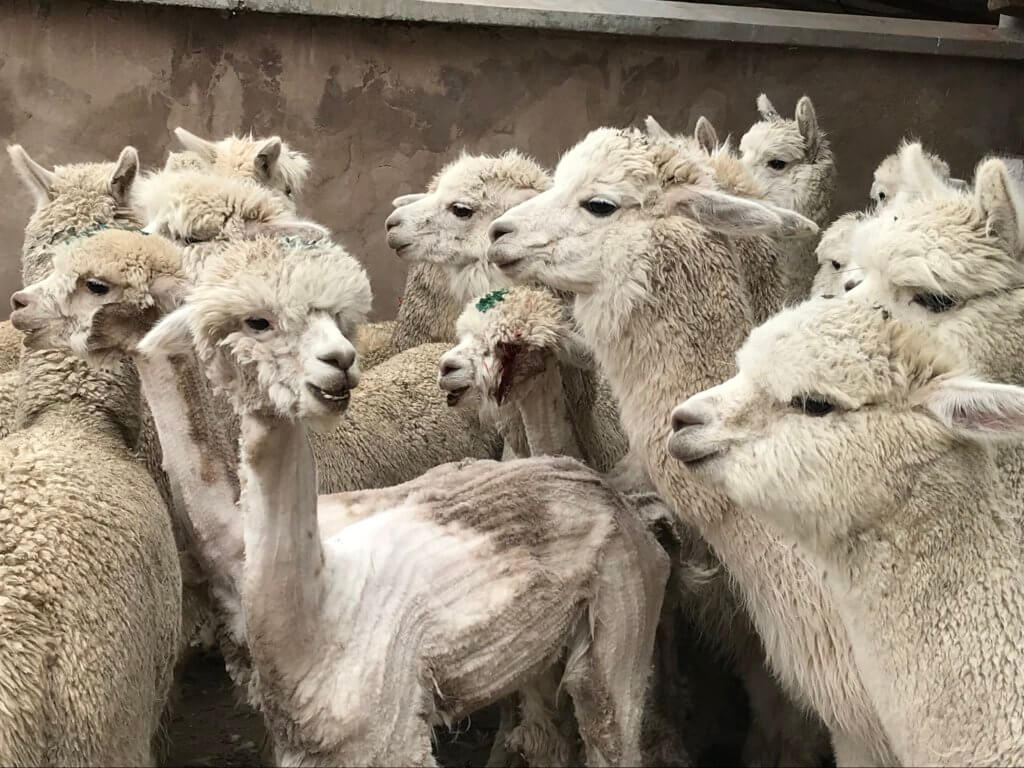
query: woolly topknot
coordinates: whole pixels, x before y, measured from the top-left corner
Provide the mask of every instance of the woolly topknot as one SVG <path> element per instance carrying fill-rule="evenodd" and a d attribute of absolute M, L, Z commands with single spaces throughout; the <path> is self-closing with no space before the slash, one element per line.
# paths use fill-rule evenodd
<path fill-rule="evenodd" d="M 301 191 L 310 173 L 311 164 L 304 154 L 293 149 L 279 137 L 255 138 L 251 132 L 246 136 L 232 135 L 215 142 L 203 139 L 180 127 L 173 131 L 181 144 L 208 166 L 209 170 L 230 176 L 248 178 L 282 192 L 290 196 Z M 194 167 L 195 158 L 181 158 L 182 163 L 176 163 L 176 167 Z"/>
<path fill-rule="evenodd" d="M 563 302 L 548 290 L 521 286 L 502 290 L 501 297 L 489 302 L 479 301 L 469 304 L 458 319 L 456 327 L 457 336 L 472 335 L 492 348 L 502 343 L 548 350 L 555 348 L 565 334 L 572 329 L 570 318 Z"/>
<path fill-rule="evenodd" d="M 464 151 L 460 157 L 444 166 L 432 179 L 428 186 L 428 193 L 435 192 L 443 179 L 454 176 L 458 178 L 460 187 L 470 195 L 483 195 L 488 186 L 496 184 L 506 188 L 543 191 L 551 187 L 551 181 L 547 171 L 532 158 L 512 148 L 499 156 L 485 155 L 472 155 Z"/>

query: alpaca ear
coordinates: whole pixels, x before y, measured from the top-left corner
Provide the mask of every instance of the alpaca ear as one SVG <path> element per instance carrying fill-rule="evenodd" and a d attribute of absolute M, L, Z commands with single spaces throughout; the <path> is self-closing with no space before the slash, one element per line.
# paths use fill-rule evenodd
<path fill-rule="evenodd" d="M 402 195 L 393 199 L 392 202 L 392 207 L 397 208 L 417 202 L 428 195 L 425 193 L 409 193 L 411 194 Z"/>
<path fill-rule="evenodd" d="M 174 134 L 180 143 L 184 148 L 201 156 L 206 162 L 211 163 L 216 159 L 217 150 L 216 144 L 207 140 L 201 138 L 191 133 L 182 127 L 178 127 L 174 129 Z"/>
<path fill-rule="evenodd" d="M 55 179 L 55 174 L 51 171 L 36 163 L 20 145 L 16 144 L 8 146 L 8 153 L 15 170 L 33 197 L 37 209 L 49 202 L 52 189 Z"/>
<path fill-rule="evenodd" d="M 190 304 L 185 304 L 164 317 L 144 336 L 137 346 L 137 353 L 144 357 L 149 358 L 167 357 L 190 353 L 193 348 L 193 340 L 191 326 L 191 316 L 194 309 Z"/>
<path fill-rule="evenodd" d="M 763 120 L 775 122 L 781 120 L 780 115 L 768 98 L 766 94 L 762 93 L 758 97 L 756 103 L 757 108 Z"/>
<path fill-rule="evenodd" d="M 920 142 L 913 142 L 902 145 L 898 152 L 899 172 L 903 188 L 909 191 L 916 197 L 928 197 L 945 192 L 949 190 L 944 177 L 938 172 L 935 164 L 924 150 Z"/>
<path fill-rule="evenodd" d="M 671 138 L 671 134 L 661 126 L 653 116 L 648 115 L 645 120 L 645 131 L 648 137 L 658 140 L 668 139 Z"/>
<path fill-rule="evenodd" d="M 255 169 L 258 175 L 265 181 L 270 179 L 273 174 L 281 155 L 282 147 L 282 140 L 278 137 L 273 137 L 264 143 L 257 155 L 255 161 Z"/>
<path fill-rule="evenodd" d="M 783 238 L 793 238 L 808 237 L 818 233 L 818 227 L 814 222 L 794 211 L 751 199 L 729 195 L 723 192 L 693 187 L 682 187 L 670 201 L 671 207 L 678 213 L 693 219 L 710 230 L 729 236 L 737 237 L 766 235 Z"/>
<path fill-rule="evenodd" d="M 134 147 L 126 146 L 121 152 L 114 170 L 110 178 L 109 185 L 112 196 L 122 205 L 126 204 L 129 198 L 132 186 L 138 174 L 139 166 L 139 159 L 137 151 Z"/>
<path fill-rule="evenodd" d="M 331 236 L 330 230 L 310 220 L 296 218 L 279 221 L 264 222 L 252 221 L 246 222 L 244 228 L 244 237 L 251 238 L 261 236 L 282 238 L 291 237 L 306 241 L 314 242 Z"/>
<path fill-rule="evenodd" d="M 709 154 L 713 153 L 717 148 L 719 143 L 716 130 L 708 119 L 703 115 L 699 117 L 696 125 L 694 134 L 698 143 L 705 152 Z"/>
<path fill-rule="evenodd" d="M 820 137 L 817 117 L 812 101 L 805 94 L 798 102 L 796 107 L 795 116 L 798 128 L 804 140 L 807 158 L 813 161 L 817 156 L 820 144 Z"/>
<path fill-rule="evenodd" d="M 923 403 L 924 408 L 949 428 L 965 437 L 978 440 L 1019 439 L 1024 436 L 1024 388 L 1012 385 L 992 383 L 967 376 L 959 375 L 940 380 L 928 394 Z"/>
<path fill-rule="evenodd" d="M 977 209 L 985 219 L 987 233 L 994 236 L 1004 243 L 1008 252 L 1013 255 L 1020 255 L 1024 245 L 1024 207 L 1010 180 L 1006 167 L 1002 161 L 996 158 L 991 158 L 982 163 L 975 176 L 975 197 Z"/>

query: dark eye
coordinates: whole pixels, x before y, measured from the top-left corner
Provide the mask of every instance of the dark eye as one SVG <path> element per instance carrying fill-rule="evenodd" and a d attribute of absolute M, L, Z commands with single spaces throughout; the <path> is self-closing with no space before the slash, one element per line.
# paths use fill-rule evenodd
<path fill-rule="evenodd" d="M 291 197 L 293 193 L 292 187 L 287 185 L 286 185 L 284 189 L 284 194 L 285 192 L 286 196 Z"/>
<path fill-rule="evenodd" d="M 110 291 L 110 286 L 101 280 L 91 278 L 84 281 L 87 288 L 91 293 L 100 296 L 105 295 Z"/>
<path fill-rule="evenodd" d="M 767 162 L 768 167 L 773 170 L 780 171 L 784 169 L 787 165 L 786 161 L 779 159 L 772 159 Z"/>
<path fill-rule="evenodd" d="M 269 321 L 261 317 L 250 317 L 245 320 L 246 325 L 255 332 L 259 333 L 267 330 L 271 327 Z"/>
<path fill-rule="evenodd" d="M 794 396 L 790 402 L 790 407 L 812 416 L 823 416 L 833 411 L 835 406 L 829 401 L 819 396 Z"/>
<path fill-rule="evenodd" d="M 207 242 L 207 238 L 202 237 L 192 235 L 194 236 L 187 236 L 182 239 L 183 244 L 188 245 L 192 245 L 204 242 Z"/>
<path fill-rule="evenodd" d="M 450 207 L 451 211 L 456 217 L 466 219 L 472 217 L 475 211 L 471 207 L 458 203 L 453 203 Z"/>
<path fill-rule="evenodd" d="M 842 265 L 837 261 L 833 260 L 832 259 L 831 264 L 836 271 L 839 271 L 842 267 Z"/>
<path fill-rule="evenodd" d="M 912 301 L 933 313 L 942 313 L 956 306 L 958 300 L 944 294 L 920 293 L 914 295 Z"/>
<path fill-rule="evenodd" d="M 608 216 L 618 210 L 617 204 L 605 198 L 595 197 L 582 203 L 581 206 L 593 215 L 601 217 Z"/>

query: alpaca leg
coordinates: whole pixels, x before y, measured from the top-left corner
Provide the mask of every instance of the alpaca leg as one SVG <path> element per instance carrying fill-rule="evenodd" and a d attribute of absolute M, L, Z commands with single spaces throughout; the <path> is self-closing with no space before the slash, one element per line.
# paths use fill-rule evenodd
<path fill-rule="evenodd" d="M 507 697 L 500 702 L 499 724 L 485 768 L 519 768 L 526 763 L 510 742 L 513 733 L 519 723 L 519 713 L 515 694 Z"/>
<path fill-rule="evenodd" d="M 579 764 L 580 760 L 577 748 L 577 725 L 567 696 L 560 694 L 559 685 L 563 670 L 559 664 L 557 670 L 548 672 L 519 691 L 520 712 L 519 723 L 509 737 L 509 746 L 524 757 L 528 766 L 567 766 Z"/>
<path fill-rule="evenodd" d="M 657 626 L 669 572 L 669 562 L 664 552 L 635 518 L 624 516 L 619 520 L 621 535 L 608 544 L 597 579 L 596 590 L 585 619 L 578 624 L 566 666 L 564 686 L 572 698 L 589 765 L 642 765 L 641 734 Z"/>

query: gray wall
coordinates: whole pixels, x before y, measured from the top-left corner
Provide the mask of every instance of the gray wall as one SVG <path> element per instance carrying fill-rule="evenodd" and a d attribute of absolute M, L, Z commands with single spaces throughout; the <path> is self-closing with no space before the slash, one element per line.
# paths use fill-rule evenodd
<path fill-rule="evenodd" d="M 404 278 L 404 267 L 384 245 L 383 223 L 395 195 L 421 189 L 433 173 L 461 151 L 494 152 L 517 145 L 549 164 L 593 126 L 632 123 L 653 112 L 668 129 L 690 128 L 701 113 L 709 115 L 721 133 L 741 134 L 756 117 L 753 100 L 762 89 L 787 113 L 802 93 L 811 94 L 837 154 L 841 186 L 836 212 L 863 205 L 874 165 L 905 134 L 914 134 L 943 155 L 962 177 L 986 151 L 1024 153 L 1024 66 L 1021 62 L 520 30 L 246 13 L 232 16 L 216 11 L 119 3 L 0 1 L 0 138 L 21 143 L 43 164 L 114 158 L 126 143 L 138 147 L 145 165 L 162 164 L 177 124 L 210 138 L 241 130 L 282 135 L 314 159 L 314 176 L 301 205 L 367 263 L 375 291 L 377 317 L 393 316 Z M 18 254 L 31 203 L 4 157 L 0 174 L 0 308 L 19 281 Z"/>

